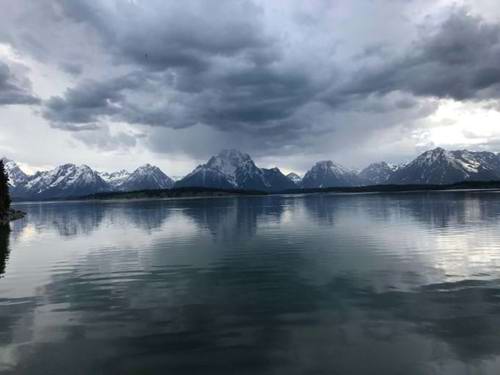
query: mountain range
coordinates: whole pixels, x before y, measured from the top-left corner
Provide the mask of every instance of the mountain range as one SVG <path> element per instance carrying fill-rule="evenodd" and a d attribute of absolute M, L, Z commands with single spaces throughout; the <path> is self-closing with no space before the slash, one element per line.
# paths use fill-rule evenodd
<path fill-rule="evenodd" d="M 5 168 L 9 177 L 10 190 L 12 198 L 25 200 L 30 199 L 38 200 L 77 197 L 101 192 L 146 190 L 151 189 L 167 189 L 173 187 L 174 181 L 166 175 L 157 167 L 147 164 L 138 168 L 134 172 L 121 171 L 112 173 L 98 172 L 85 165 L 65 164 L 51 170 L 38 172 L 32 175 L 25 174 L 15 162 L 4 158 Z"/>
<path fill-rule="evenodd" d="M 82 196 L 101 192 L 128 191 L 190 187 L 204 187 L 220 189 L 236 189 L 275 192 L 304 188 L 305 189 L 390 184 L 400 185 L 409 184 L 451 184 L 464 181 L 485 181 L 500 180 L 500 155 L 490 152 L 475 152 L 466 150 L 448 151 L 441 148 L 437 148 L 425 152 L 409 163 L 397 166 L 382 162 L 373 163 L 361 171 L 356 171 L 330 161 L 318 161 L 302 178 L 293 172 L 285 176 L 279 168 L 259 168 L 249 155 L 236 150 L 224 150 L 196 168 L 183 178 L 172 179 L 157 167 L 147 164 L 131 172 L 124 170 L 111 173 L 96 171 L 85 165 L 64 164 L 52 170 L 38 172 L 29 176 L 13 161 L 4 158 L 5 167 L 10 179 L 11 196 L 15 199 L 56 199 Z"/>

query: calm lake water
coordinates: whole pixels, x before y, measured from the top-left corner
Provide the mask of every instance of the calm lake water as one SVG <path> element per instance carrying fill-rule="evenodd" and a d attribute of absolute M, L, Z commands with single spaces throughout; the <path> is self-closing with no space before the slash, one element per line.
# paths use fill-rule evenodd
<path fill-rule="evenodd" d="M 26 219 L 12 224 L 11 234 L 0 231 L 0 374 L 382 374 L 421 375 L 438 374 L 500 374 L 500 193 L 444 193 L 248 197 L 234 198 L 93 203 L 51 203 L 18 205 L 29 214 Z"/>

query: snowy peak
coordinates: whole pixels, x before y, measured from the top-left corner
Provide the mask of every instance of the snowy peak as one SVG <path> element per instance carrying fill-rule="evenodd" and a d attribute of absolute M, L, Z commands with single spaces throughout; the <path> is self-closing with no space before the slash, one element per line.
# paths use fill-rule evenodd
<path fill-rule="evenodd" d="M 371 185 L 386 184 L 399 167 L 394 165 L 388 164 L 386 161 L 371 164 L 360 172 L 359 176 L 365 184 Z"/>
<path fill-rule="evenodd" d="M 292 172 L 288 174 L 287 177 L 298 186 L 300 185 L 302 181 L 302 177 L 301 177 L 297 174 Z"/>
<path fill-rule="evenodd" d="M 453 162 L 453 157 L 451 153 L 442 148 L 439 147 L 432 150 L 427 151 L 422 154 L 415 159 L 411 164 L 421 165 L 422 166 L 426 166 L 431 165 L 437 162 Z"/>
<path fill-rule="evenodd" d="M 1 158 L 4 163 L 5 170 L 9 178 L 9 184 L 12 188 L 22 184 L 26 182 L 29 176 L 21 170 L 19 166 L 15 162 L 11 160 L 6 158 Z"/>
<path fill-rule="evenodd" d="M 284 175 L 279 168 L 275 167 L 270 169 L 262 169 L 264 176 L 264 181 L 268 191 L 281 191 L 295 189 L 298 187 L 296 183 L 289 178 L 289 177 Z"/>
<path fill-rule="evenodd" d="M 210 158 L 208 162 L 204 166 L 215 170 L 230 178 L 234 182 L 236 175 L 236 170 L 243 168 L 252 169 L 255 165 L 249 155 L 233 149 L 223 150 L 218 154 Z"/>
<path fill-rule="evenodd" d="M 132 174 L 125 170 L 110 173 L 104 172 L 98 172 L 86 165 L 65 164 L 48 171 L 38 172 L 32 176 L 20 175 L 15 180 L 17 184 L 12 186 L 11 193 L 13 197 L 24 199 L 51 199 L 77 197 L 108 191 L 123 191 L 172 188 L 174 182 L 157 167 L 148 164 L 138 168 Z M 11 162 L 8 169 L 15 175 L 15 163 Z"/>
<path fill-rule="evenodd" d="M 495 180 L 500 179 L 500 159 L 498 155 L 488 152 L 473 152 L 465 150 L 451 151 L 447 151 L 441 148 L 437 148 L 423 153 L 410 163 L 396 171 L 390 180 L 391 183 L 402 184 L 450 184 L 463 181 L 473 180 L 480 181 Z"/>
<path fill-rule="evenodd" d="M 174 181 L 159 168 L 149 164 L 147 164 L 139 167 L 126 178 L 121 184 L 117 186 L 118 190 L 126 191 L 143 190 L 166 189 L 173 187 Z"/>
<path fill-rule="evenodd" d="M 75 197 L 83 195 L 90 194 L 89 192 L 98 192 L 107 191 L 109 188 L 108 184 L 100 177 L 98 173 L 86 165 L 65 164 L 49 171 L 38 172 L 28 180 L 19 194 L 24 196 L 42 198 L 58 198 Z"/>
<path fill-rule="evenodd" d="M 321 188 L 334 187 L 355 186 L 360 185 L 360 180 L 355 172 L 333 162 L 329 160 L 327 161 L 322 161 L 318 162 L 307 172 L 302 181 L 303 188 Z"/>
<path fill-rule="evenodd" d="M 315 164 L 312 169 L 313 170 L 318 173 L 330 173 L 339 175 L 351 173 L 351 174 L 355 172 L 346 168 L 338 164 L 336 164 L 329 160 L 325 161 L 320 161 Z"/>
<path fill-rule="evenodd" d="M 103 172 L 99 173 L 102 179 L 110 186 L 110 190 L 117 191 L 151 190 L 158 189 L 163 189 L 172 188 L 174 181 L 157 167 L 150 164 L 146 164 L 139 167 L 132 173 L 125 170 L 109 173 Z"/>
<path fill-rule="evenodd" d="M 189 174 L 181 180 L 176 182 L 175 187 L 204 187 L 228 189 L 236 188 L 240 189 L 273 191 L 291 189 L 296 187 L 278 168 L 264 169 L 257 167 L 249 155 L 233 149 L 231 150 L 224 150 L 209 159 L 207 163 L 200 165 Z"/>
<path fill-rule="evenodd" d="M 228 189 L 236 188 L 260 189 L 265 188 L 262 177 L 262 172 L 254 163 L 249 155 L 233 149 L 223 150 L 216 155 L 211 157 L 206 164 L 202 164 L 181 180 L 176 182 L 176 186 L 181 187 L 204 187 Z"/>
<path fill-rule="evenodd" d="M 104 172 L 100 172 L 99 174 L 100 176 L 105 182 L 114 187 L 117 187 L 123 183 L 130 176 L 130 172 L 127 171 L 123 169 L 119 171 L 110 173 Z"/>

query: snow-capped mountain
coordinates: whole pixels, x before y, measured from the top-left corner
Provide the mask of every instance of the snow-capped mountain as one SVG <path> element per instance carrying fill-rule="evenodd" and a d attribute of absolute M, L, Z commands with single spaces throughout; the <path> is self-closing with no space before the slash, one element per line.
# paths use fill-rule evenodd
<path fill-rule="evenodd" d="M 302 188 L 320 188 L 335 187 L 358 186 L 362 184 L 360 179 L 355 172 L 344 167 L 336 164 L 331 161 L 321 161 L 317 163 L 307 172 L 302 180 Z"/>
<path fill-rule="evenodd" d="M 210 158 L 208 162 L 199 166 L 192 172 L 182 179 L 174 184 L 177 187 L 204 187 L 228 189 L 264 190 L 269 191 L 273 191 L 290 189 L 296 187 L 278 168 L 268 169 L 262 169 L 257 167 L 249 155 L 233 149 L 234 150 L 223 150 L 218 154 Z"/>
<path fill-rule="evenodd" d="M 399 166 L 389 164 L 385 162 L 379 162 L 377 163 L 373 163 L 371 164 L 360 172 L 359 175 L 364 184 L 373 185 L 386 184 L 397 170 L 398 170 Z"/>
<path fill-rule="evenodd" d="M 174 181 L 157 167 L 147 164 L 138 168 L 133 172 L 124 178 L 120 184 L 116 185 L 116 189 L 122 191 L 148 190 L 149 189 L 168 189 L 173 187 Z"/>
<path fill-rule="evenodd" d="M 217 155 L 210 158 L 206 164 L 199 165 L 189 174 L 175 183 L 175 187 L 203 187 L 227 189 L 238 188 L 236 172 L 238 168 L 244 168 L 253 169 L 252 166 L 247 166 L 248 163 L 254 164 L 250 156 L 235 150 L 223 150 Z"/>
<path fill-rule="evenodd" d="M 265 190 L 276 191 L 281 191 L 295 189 L 299 186 L 287 176 L 283 174 L 279 168 L 275 167 L 270 169 L 261 169 L 264 173 L 264 177 L 267 189 Z"/>
<path fill-rule="evenodd" d="M 85 165 L 66 164 L 49 171 L 39 172 L 29 178 L 25 184 L 17 187 L 19 189 L 11 194 L 17 197 L 31 198 L 35 197 L 39 199 L 76 197 L 98 192 L 108 191 L 110 187 L 99 175 L 96 171 Z"/>
<path fill-rule="evenodd" d="M 297 174 L 292 172 L 288 174 L 287 177 L 299 187 L 301 185 L 302 181 L 302 177 L 301 177 Z"/>
<path fill-rule="evenodd" d="M 131 173 L 125 170 L 110 173 L 104 172 L 100 172 L 99 174 L 104 181 L 110 185 L 112 191 L 132 191 L 143 190 L 164 189 L 173 188 L 174 180 L 161 171 L 158 167 L 148 164 L 146 164 L 136 169 L 135 171 Z"/>
<path fill-rule="evenodd" d="M 6 172 L 9 177 L 9 185 L 11 189 L 24 184 L 29 178 L 27 174 L 21 170 L 17 164 L 13 161 L 6 158 L 2 158 Z"/>
<path fill-rule="evenodd" d="M 389 180 L 389 183 L 400 184 L 450 184 L 463 181 L 477 181 L 500 180 L 500 157 L 494 153 L 486 152 L 473 152 L 465 150 L 453 151 L 447 151 L 441 148 L 437 148 L 425 152 L 410 163 L 396 171 Z"/>
<path fill-rule="evenodd" d="M 124 169 L 116 172 L 107 173 L 109 172 L 99 172 L 100 177 L 108 184 L 114 188 L 114 189 L 118 189 L 118 187 L 124 183 L 130 176 L 131 175 L 128 171 Z"/>
<path fill-rule="evenodd" d="M 127 191 L 153 189 L 164 189 L 173 187 L 173 181 L 157 167 L 148 164 L 138 168 L 131 173 L 124 170 L 112 173 L 98 172 L 85 165 L 66 164 L 49 171 L 42 171 L 32 175 L 27 175 L 11 160 L 3 159 L 10 179 L 10 188 L 11 196 L 15 199 L 53 199 L 84 196 L 100 192 L 113 191 Z"/>

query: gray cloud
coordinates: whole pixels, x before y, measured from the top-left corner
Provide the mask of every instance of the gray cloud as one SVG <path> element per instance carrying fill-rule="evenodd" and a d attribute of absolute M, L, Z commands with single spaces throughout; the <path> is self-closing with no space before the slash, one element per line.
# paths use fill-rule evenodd
<path fill-rule="evenodd" d="M 137 144 L 137 139 L 144 137 L 140 134 L 131 134 L 126 132 L 120 131 L 115 134 L 111 134 L 109 126 L 99 126 L 91 131 L 84 131 L 83 129 L 79 129 L 78 133 L 75 133 L 75 138 L 89 146 L 97 149 L 106 151 L 125 150 L 135 147 Z"/>
<path fill-rule="evenodd" d="M 152 0 L 145 6 L 138 3 L 112 1 L 108 4 L 100 2 L 90 2 L 79 0 L 58 0 L 66 15 L 91 27 L 102 39 L 104 44 L 113 54 L 117 64 L 128 61 L 153 70 L 161 70 L 174 67 L 190 71 L 198 71 L 208 68 L 214 55 L 225 56 L 232 56 L 245 52 L 256 61 L 270 59 L 264 48 L 270 43 L 261 28 L 260 17 L 261 10 L 250 1 L 244 0 L 232 1 L 228 0 L 212 1 L 186 0 L 181 3 L 169 1 Z"/>
<path fill-rule="evenodd" d="M 389 93 L 396 90 L 405 91 L 418 96 L 444 98 L 451 98 L 457 100 L 478 100 L 494 98 L 498 99 L 500 95 L 500 24 L 491 24 L 478 17 L 470 16 L 464 8 L 454 11 L 447 20 L 436 28 L 427 32 L 410 47 L 410 51 L 400 58 L 372 67 L 362 69 L 354 74 L 354 78 L 338 91 L 334 91 L 330 98 L 335 102 L 343 100 L 347 97 Z"/>
<path fill-rule="evenodd" d="M 60 96 L 48 99 L 43 112 L 45 117 L 58 127 L 73 130 L 107 119 L 137 124 L 182 128 L 202 123 L 220 130 L 238 130 L 252 134 L 257 129 L 267 132 L 287 130 L 283 123 L 291 123 L 296 111 L 313 100 L 315 95 L 323 86 L 299 64 L 285 60 L 274 36 L 266 35 L 261 24 L 261 9 L 247 1 L 225 1 L 214 3 L 191 1 L 181 6 L 170 2 L 154 2 L 152 8 L 143 8 L 134 4 L 124 5 L 112 11 L 96 3 L 73 1 L 61 1 L 62 7 L 66 15 L 85 23 L 100 35 L 104 44 L 109 47 L 115 64 L 130 64 L 132 73 L 97 82 L 83 81 Z M 213 17 L 203 17 L 208 11 Z M 133 18 L 126 17 L 135 11 Z"/>
<path fill-rule="evenodd" d="M 500 26 L 469 15 L 463 9 L 455 10 L 445 22 L 420 37 L 402 58 L 389 59 L 354 72 L 349 79 L 333 79 L 328 75 L 319 79 L 305 66 L 287 59 L 275 37 L 266 36 L 259 26 L 260 9 L 245 1 L 234 2 L 230 10 L 232 17 L 221 16 L 209 19 L 200 19 L 207 6 L 197 1 L 181 7 L 164 2 L 154 13 L 138 8 L 139 15 L 130 25 L 125 17 L 137 5 L 128 5 L 110 14 L 93 3 L 65 1 L 62 6 L 70 16 L 95 28 L 112 51 L 116 63 L 133 63 L 134 73 L 100 82 L 83 82 L 68 91 L 61 97 L 54 97 L 46 103 L 45 117 L 57 123 L 77 124 L 98 121 L 105 117 L 125 122 L 179 128 L 202 123 L 220 130 L 239 130 L 251 134 L 255 132 L 290 132 L 292 137 L 302 127 L 308 128 L 309 124 L 297 125 L 295 121 L 300 111 L 321 99 L 332 105 L 334 111 L 386 112 L 418 106 L 418 97 L 452 98 L 462 100 L 497 97 L 499 92 L 500 70 L 497 66 L 500 56 Z M 370 59 L 373 54 L 387 58 L 380 45 L 366 48 L 356 57 Z M 413 94 L 394 104 L 383 99 L 395 91 Z M 159 18 L 157 14 L 166 14 L 171 23 Z M 149 95 L 155 96 L 154 105 L 148 105 Z M 333 130 L 336 124 L 328 124 Z"/>
<path fill-rule="evenodd" d="M 60 64 L 61 69 L 67 73 L 72 75 L 77 76 L 81 75 L 83 71 L 84 70 L 82 65 L 76 63 L 68 62 L 64 62 Z"/>
<path fill-rule="evenodd" d="M 410 138 L 412 131 L 437 109 L 441 98 L 450 98 L 460 101 L 489 101 L 492 108 L 497 108 L 500 78 L 500 26 L 492 20 L 470 15 L 464 8 L 442 8 L 430 0 L 365 2 L 312 0 L 307 3 L 291 0 L 284 7 L 278 2 L 255 0 L 118 1 L 41 0 L 35 4 L 27 0 L 18 0 L 0 25 L 0 40 L 43 64 L 63 70 L 65 82 L 51 91 L 39 112 L 55 128 L 70 131 L 74 137 L 88 145 L 106 150 L 141 146 L 157 153 L 188 153 L 190 157 L 203 158 L 223 147 L 238 147 L 261 158 L 301 154 L 305 161 L 293 162 L 301 168 L 313 158 L 334 157 L 359 164 L 353 153 L 368 155 L 370 147 L 387 133 Z M 145 136 L 139 139 L 127 133 L 103 131 L 109 124 L 120 126 L 121 122 Z M 369 157 L 379 157 L 381 149 L 375 149 Z"/>
<path fill-rule="evenodd" d="M 44 105 L 43 115 L 58 127 L 63 128 L 67 127 L 68 130 L 74 130 L 80 127 L 88 128 L 89 123 L 94 123 L 100 120 L 104 116 L 112 116 L 121 111 L 124 103 L 124 96 L 123 91 L 127 89 L 132 90 L 140 88 L 141 84 L 141 74 L 131 74 L 116 79 L 100 82 L 89 80 L 82 81 L 77 87 L 67 89 L 62 97 L 53 97 L 46 101 Z"/>
<path fill-rule="evenodd" d="M 25 105 L 30 105 L 37 104 L 40 102 L 38 98 L 33 95 L 31 88 L 31 83 L 27 77 L 22 76 L 19 74 L 14 74 L 7 64 L 1 61 L 0 62 L 0 105 L 12 105 L 16 104 Z"/>

